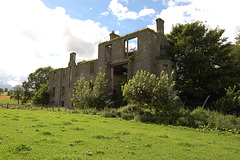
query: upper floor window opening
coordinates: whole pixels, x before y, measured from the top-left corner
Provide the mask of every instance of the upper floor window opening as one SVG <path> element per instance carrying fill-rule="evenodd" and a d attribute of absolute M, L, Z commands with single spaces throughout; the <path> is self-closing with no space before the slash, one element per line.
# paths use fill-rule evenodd
<path fill-rule="evenodd" d="M 90 74 L 93 74 L 94 72 L 94 63 L 91 63 L 90 66 Z"/>
<path fill-rule="evenodd" d="M 55 70 L 53 79 L 56 80 L 56 72 Z"/>
<path fill-rule="evenodd" d="M 166 52 L 167 46 L 163 45 L 160 45 L 160 50 L 158 54 L 158 56 L 166 56 L 168 54 Z"/>
<path fill-rule="evenodd" d="M 111 61 L 112 51 L 112 45 L 110 44 L 109 46 L 108 44 L 105 48 L 105 62 L 107 62 Z"/>
<path fill-rule="evenodd" d="M 65 88 L 66 87 L 62 86 L 62 96 L 66 95 L 65 94 Z"/>
<path fill-rule="evenodd" d="M 125 40 L 125 57 L 127 57 L 134 53 L 135 52 L 139 51 L 138 50 L 138 37 L 134 37 L 136 38 L 133 38 Z"/>

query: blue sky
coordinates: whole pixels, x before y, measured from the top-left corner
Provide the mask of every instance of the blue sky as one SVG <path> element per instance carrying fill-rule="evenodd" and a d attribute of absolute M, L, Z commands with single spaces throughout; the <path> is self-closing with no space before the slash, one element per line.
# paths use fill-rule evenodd
<path fill-rule="evenodd" d="M 52 66 L 54 68 L 67 67 L 70 52 L 77 52 L 77 61 L 96 59 L 97 57 L 98 44 L 109 39 L 109 33 L 113 31 L 121 36 L 143 28 L 148 27 L 155 30 L 155 19 L 160 17 L 165 21 L 164 26 L 165 34 L 170 33 L 172 26 L 178 23 L 186 23 L 198 20 L 202 21 L 211 28 L 216 28 L 218 25 L 220 29 L 225 29 L 224 37 L 229 37 L 229 41 L 233 42 L 240 29 L 240 23 L 239 19 L 240 11 L 239 7 L 240 5 L 240 0 L 145 0 L 0 0 L 0 74 L 0 88 L 10 88 L 25 81 L 28 75 L 40 67 Z"/>
<path fill-rule="evenodd" d="M 112 2 L 113 5 L 122 5 L 123 7 L 128 9 L 128 12 L 133 12 L 138 13 L 142 10 L 148 11 L 146 16 L 141 16 L 137 17 L 133 15 L 134 16 L 128 16 L 120 18 L 120 16 L 115 15 L 110 12 L 113 12 L 114 8 L 110 8 L 110 0 L 89 0 L 85 1 L 81 0 L 42 0 L 43 3 L 48 7 L 53 9 L 60 6 L 66 9 L 66 13 L 72 17 L 72 18 L 84 20 L 90 19 L 101 24 L 101 26 L 107 26 L 110 31 L 114 30 L 119 31 L 123 34 L 126 34 L 138 29 L 144 28 L 148 25 L 152 24 L 152 22 L 156 15 L 161 13 L 161 10 L 167 7 L 165 3 L 164 5 L 162 0 L 123 0 L 113 1 Z"/>

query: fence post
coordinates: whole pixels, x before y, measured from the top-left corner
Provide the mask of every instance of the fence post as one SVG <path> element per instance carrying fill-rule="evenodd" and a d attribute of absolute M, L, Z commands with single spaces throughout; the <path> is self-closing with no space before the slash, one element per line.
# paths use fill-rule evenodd
<path fill-rule="evenodd" d="M 8 108 L 9 102 L 8 104 L 7 102 L 7 110 Z"/>

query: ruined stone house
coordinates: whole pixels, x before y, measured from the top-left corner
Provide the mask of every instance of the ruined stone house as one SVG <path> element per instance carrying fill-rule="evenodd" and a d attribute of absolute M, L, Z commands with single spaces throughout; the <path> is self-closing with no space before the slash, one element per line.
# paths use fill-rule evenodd
<path fill-rule="evenodd" d="M 159 18 L 156 22 L 157 31 L 156 32 L 148 28 L 142 29 L 124 36 L 120 36 L 114 33 L 114 30 L 110 35 L 110 40 L 105 42 L 100 43 L 98 46 L 98 59 L 89 61 L 80 62 L 76 64 L 76 53 L 70 53 L 70 60 L 67 68 L 62 68 L 54 70 L 50 72 L 50 77 L 49 81 L 50 89 L 51 94 L 49 104 L 57 106 L 65 106 L 71 109 L 72 105 L 71 99 L 75 84 L 81 77 L 85 77 L 85 80 L 89 80 L 93 77 L 99 72 L 100 66 L 102 69 L 101 71 L 106 73 L 106 77 L 108 80 L 108 86 L 113 94 L 114 95 L 117 89 L 117 85 L 119 81 L 124 80 L 129 80 L 135 75 L 138 70 L 144 70 L 148 72 L 153 73 L 159 76 L 162 71 L 170 75 L 171 72 L 174 66 L 170 58 L 166 54 L 166 49 L 169 44 L 164 34 L 164 21 Z"/>

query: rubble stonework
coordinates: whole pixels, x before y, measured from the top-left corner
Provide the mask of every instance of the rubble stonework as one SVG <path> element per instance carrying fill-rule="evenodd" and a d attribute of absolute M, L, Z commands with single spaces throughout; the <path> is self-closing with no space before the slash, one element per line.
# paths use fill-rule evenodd
<path fill-rule="evenodd" d="M 173 63 L 166 53 L 166 48 L 170 45 L 166 38 L 164 34 L 164 21 L 160 18 L 156 20 L 157 30 L 156 32 L 148 28 L 147 28 L 128 34 L 124 36 L 120 36 L 114 33 L 114 30 L 110 35 L 110 40 L 105 42 L 100 43 L 98 46 L 98 59 L 90 61 L 86 61 L 80 62 L 76 64 L 76 53 L 70 53 L 70 60 L 67 68 L 63 68 L 54 70 L 50 72 L 50 80 L 49 78 L 50 91 L 51 93 L 49 103 L 56 106 L 65 106 L 69 108 L 73 108 L 71 100 L 75 84 L 81 77 L 85 77 L 85 80 L 89 80 L 93 77 L 99 72 L 99 68 L 102 67 L 101 72 L 106 73 L 106 78 L 108 79 L 108 83 L 109 91 L 113 93 L 113 98 L 116 93 L 118 84 L 121 80 L 125 79 L 126 81 L 130 79 L 135 75 L 138 70 L 144 70 L 151 73 L 156 74 L 158 77 L 162 71 L 170 75 L 174 67 Z"/>

